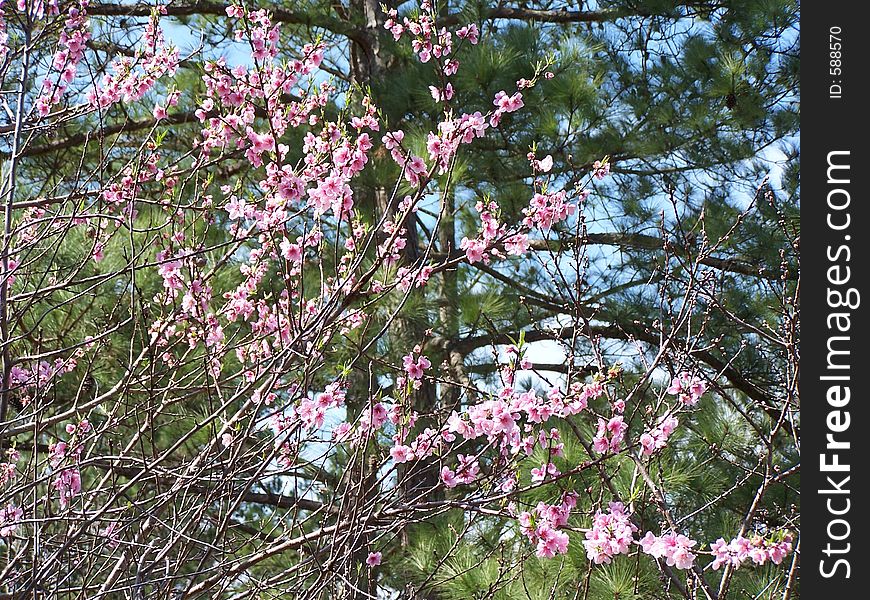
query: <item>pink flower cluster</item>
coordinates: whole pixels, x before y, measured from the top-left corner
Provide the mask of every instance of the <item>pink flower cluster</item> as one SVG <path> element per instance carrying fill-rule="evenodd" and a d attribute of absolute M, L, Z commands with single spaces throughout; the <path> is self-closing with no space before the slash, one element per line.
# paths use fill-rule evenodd
<path fill-rule="evenodd" d="M 6 538 L 12 536 L 16 530 L 23 515 L 23 510 L 21 507 L 17 507 L 10 503 L 7 506 L 0 510 L 0 537 Z"/>
<path fill-rule="evenodd" d="M 70 504 L 73 498 L 81 492 L 82 486 L 80 471 L 77 467 L 71 467 L 61 471 L 55 479 L 52 485 L 59 493 L 59 498 L 61 509 Z"/>
<path fill-rule="evenodd" d="M 488 114 L 489 120 L 481 113 L 463 114 L 457 119 L 448 118 L 439 124 L 437 133 L 429 132 L 427 144 L 430 159 L 437 167 L 440 175 L 447 171 L 460 144 L 468 144 L 475 138 L 483 136 L 488 126 L 497 127 L 503 115 L 519 110 L 525 105 L 521 91 L 510 93 L 501 89 L 493 100 L 494 110 Z M 440 64 L 442 77 L 448 78 L 455 74 L 459 66 L 458 60 L 450 57 L 453 51 L 452 33 L 445 28 L 438 29 L 435 24 L 436 16 L 431 2 L 425 0 L 421 3 L 419 17 L 399 19 L 397 9 L 390 10 L 385 25 L 397 41 L 405 35 L 412 36 L 412 48 L 423 63 L 433 59 Z M 479 202 L 477 209 L 481 216 L 482 227 L 481 234 L 474 238 L 464 237 L 459 244 L 469 262 L 489 261 L 491 257 L 502 257 L 500 251 L 492 246 L 501 241 L 508 255 L 520 255 L 528 251 L 529 243 L 525 232 L 509 232 L 497 219 L 498 206 L 491 202 L 485 206 Z M 429 171 L 423 159 L 401 148 L 404 133 L 400 130 L 388 133 L 383 138 L 384 145 L 403 170 L 405 176 L 414 186 L 421 185 L 423 175 Z M 430 86 L 430 93 L 436 102 L 450 102 L 455 92 L 452 82 L 444 81 L 441 87 Z M 481 33 L 475 24 L 467 24 L 455 31 L 458 38 L 476 44 Z M 522 79 L 518 82 L 518 88 L 532 87 L 534 81 Z M 553 165 L 550 157 L 548 169 Z M 540 218 L 552 220 L 552 216 Z"/>
<path fill-rule="evenodd" d="M 176 318 L 171 322 L 155 321 L 151 326 L 152 339 L 158 347 L 168 346 L 173 336 L 185 340 L 191 348 L 201 343 L 214 351 L 221 351 L 225 337 L 224 331 L 217 314 L 211 308 L 213 291 L 211 286 L 203 283 L 202 264 L 197 255 L 192 249 L 182 248 L 175 250 L 171 246 L 157 252 L 155 256 L 158 266 L 157 270 L 163 281 L 163 291 L 154 297 L 154 302 L 168 306 L 177 305 Z M 212 369 L 220 370 L 220 361 L 212 363 Z M 163 357 L 167 362 L 172 362 L 169 354 L 165 353 Z"/>
<path fill-rule="evenodd" d="M 91 432 L 92 428 L 88 420 L 83 420 L 76 424 L 72 423 L 66 425 L 65 430 L 71 436 L 68 442 L 60 441 L 49 445 L 49 464 L 52 469 L 57 469 L 64 465 L 60 470 L 52 483 L 52 487 L 59 492 L 60 507 L 65 507 L 81 492 L 82 484 L 80 471 L 77 463 L 83 451 L 84 447 L 81 441 L 83 436 Z"/>
<path fill-rule="evenodd" d="M 439 174 L 447 173 L 451 160 L 458 150 L 460 146 L 470 144 L 474 139 L 483 137 L 488 127 L 484 116 L 477 110 L 474 114 L 463 114 L 457 119 L 447 119 L 438 124 L 438 133 L 429 132 L 427 142 L 427 149 L 429 153 L 429 158 L 437 164 Z"/>
<path fill-rule="evenodd" d="M 600 417 L 598 420 L 597 432 L 593 439 L 593 449 L 600 454 L 608 451 L 619 452 L 623 440 L 628 429 L 628 425 L 620 414 L 606 421 Z"/>
<path fill-rule="evenodd" d="M 400 20 L 396 9 L 390 9 L 385 26 L 397 41 L 404 35 L 412 37 L 412 48 L 422 62 L 426 63 L 433 59 L 439 64 L 442 86 L 429 86 L 430 94 L 436 102 L 447 104 L 455 96 L 454 86 L 449 80 L 459 69 L 459 61 L 451 57 L 453 50 L 453 33 L 446 28 L 437 28 L 435 24 L 436 16 L 431 2 L 425 0 L 421 3 L 419 15 L 413 19 L 405 17 Z M 429 132 L 427 143 L 428 156 L 438 167 L 439 175 L 446 172 L 460 144 L 468 144 L 478 137 L 482 137 L 488 126 L 484 115 L 479 112 L 472 114 L 463 114 L 457 119 L 448 118 L 438 124 L 438 133 Z M 403 169 L 405 177 L 415 186 L 420 185 L 423 175 L 429 171 L 423 159 L 400 148 L 405 133 L 400 130 L 385 135 L 383 139 L 386 149 L 390 151 L 393 158 Z M 475 45 L 479 38 L 479 28 L 474 24 L 460 26 L 456 33 L 456 37 Z M 504 107 L 499 106 L 501 99 L 499 95 L 495 103 L 498 107 L 493 114 L 516 110 L 522 106 L 521 93 L 506 102 Z"/>
<path fill-rule="evenodd" d="M 413 286 L 418 288 L 423 287 L 427 284 L 430 277 L 434 269 L 431 265 L 425 265 L 418 268 L 399 267 L 396 274 L 397 281 L 397 287 L 405 293 Z"/>
<path fill-rule="evenodd" d="M 378 402 L 364 411 L 360 417 L 359 428 L 366 430 L 375 430 L 379 429 L 388 421 L 389 413 L 387 409 L 382 403 Z"/>
<path fill-rule="evenodd" d="M 60 103 L 69 85 L 75 79 L 78 65 L 84 56 L 84 51 L 87 43 L 91 38 L 89 21 L 87 15 L 88 0 L 82 0 L 77 4 L 69 7 L 62 31 L 58 40 L 58 47 L 52 60 L 52 71 L 43 81 L 41 92 L 35 103 L 38 112 L 41 117 L 47 116 L 51 112 L 51 107 Z M 53 14 L 57 14 L 57 5 L 54 3 Z"/>
<path fill-rule="evenodd" d="M 437 28 L 432 3 L 428 0 L 423 0 L 420 5 L 420 13 L 416 19 L 403 18 L 399 21 L 397 9 L 391 9 L 388 13 L 388 17 L 383 26 L 390 31 L 396 41 L 400 40 L 404 34 L 412 37 L 412 49 L 423 63 L 429 62 L 433 58 L 445 60 L 444 73 L 448 76 L 454 74 L 459 64 L 448 58 L 453 51 L 453 34 L 445 28 Z M 475 23 L 461 27 L 456 33 L 457 37 L 466 40 L 473 45 L 478 43 L 479 37 L 479 31 Z"/>
<path fill-rule="evenodd" d="M 564 532 L 559 530 L 567 524 L 571 511 L 576 507 L 577 497 L 575 493 L 568 493 L 563 496 L 561 504 L 551 505 L 540 501 L 532 511 L 523 511 L 517 516 L 521 531 L 532 543 L 536 544 L 536 556 L 543 558 L 551 558 L 559 554 L 566 554 L 570 537 Z"/>
<path fill-rule="evenodd" d="M 552 417 L 564 417 L 577 414 L 586 408 L 588 397 L 597 393 L 597 385 L 572 385 L 570 394 L 565 395 L 555 387 L 542 399 L 533 391 L 518 393 L 509 387 L 504 388 L 497 398 L 482 401 L 470 407 L 461 415 L 454 411 L 448 419 L 442 434 L 446 442 L 453 442 L 457 434 L 467 440 L 472 440 L 485 435 L 490 442 L 497 443 L 503 454 L 512 455 L 522 452 L 531 455 L 536 443 L 556 456 L 561 454 L 562 446 L 558 441 L 558 430 L 552 430 L 548 436 L 546 431 L 524 436 L 520 421 L 524 416 L 527 421 L 526 430 L 530 430 L 529 425 L 537 423 L 545 423 Z M 551 472 L 553 468 L 545 465 L 544 469 Z"/>
<path fill-rule="evenodd" d="M 652 455 L 655 451 L 665 447 L 670 436 L 678 425 L 678 419 L 673 416 L 668 416 L 661 419 L 658 425 L 648 432 L 641 435 L 639 441 L 644 455 Z"/>
<path fill-rule="evenodd" d="M 655 536 L 652 532 L 648 532 L 639 542 L 644 552 L 658 559 L 665 558 L 667 565 L 682 569 L 692 569 L 696 555 L 690 551 L 696 545 L 696 541 L 690 539 L 683 534 L 670 533 L 660 536 Z"/>
<path fill-rule="evenodd" d="M 113 72 L 105 75 L 97 85 L 87 93 L 88 100 L 93 107 L 105 108 L 120 101 L 127 103 L 141 99 L 152 89 L 161 77 L 174 75 L 178 67 L 180 59 L 178 49 L 166 43 L 163 32 L 159 25 L 160 13 L 165 13 L 165 7 L 161 6 L 150 18 L 146 24 L 140 50 L 136 56 L 121 56 L 114 60 L 111 66 Z"/>
<path fill-rule="evenodd" d="M 601 180 L 605 178 L 610 172 L 610 162 L 608 161 L 603 162 L 596 160 L 593 164 L 593 176 L 597 179 Z"/>
<path fill-rule="evenodd" d="M 327 410 L 337 407 L 343 406 L 345 402 L 346 392 L 341 382 L 334 382 L 326 386 L 322 393 L 316 395 L 314 399 L 308 398 L 302 399 L 296 409 L 296 415 L 300 420 L 302 425 L 307 429 L 319 429 L 323 425 Z"/>
<path fill-rule="evenodd" d="M 428 172 L 428 168 L 423 158 L 403 149 L 402 144 L 405 135 L 403 130 L 396 130 L 386 134 L 381 138 L 385 148 L 390 152 L 393 159 L 403 170 L 404 177 L 413 186 L 419 186 L 425 182 L 425 177 Z"/>
<path fill-rule="evenodd" d="M 627 554 L 634 540 L 633 536 L 637 529 L 626 512 L 624 505 L 620 502 L 610 502 L 607 512 L 597 511 L 593 519 L 592 527 L 585 535 L 584 545 L 588 559 L 597 564 L 609 564 L 614 557 L 620 554 Z"/>
<path fill-rule="evenodd" d="M 553 168 L 553 157 L 549 155 L 542 159 L 537 160 L 534 153 L 530 152 L 527 156 L 534 171 L 538 173 L 548 173 Z"/>
<path fill-rule="evenodd" d="M 522 93 L 518 91 L 511 95 L 502 90 L 496 94 L 492 104 L 497 108 L 492 113 L 490 117 L 490 125 L 494 127 L 498 126 L 504 114 L 515 112 L 522 108 L 524 104 Z"/>
<path fill-rule="evenodd" d="M 565 220 L 575 212 L 577 206 L 567 201 L 567 195 L 565 190 L 551 193 L 535 193 L 528 207 L 523 210 L 525 217 L 522 224 L 531 229 L 537 227 L 545 231 L 550 229 L 553 225 Z"/>
<path fill-rule="evenodd" d="M 136 218 L 137 212 L 133 202 L 140 197 L 140 191 L 145 184 L 152 182 L 159 182 L 165 191 L 171 192 L 177 181 L 158 166 L 161 156 L 153 142 L 149 142 L 136 165 L 126 165 L 113 179 L 109 184 L 104 186 L 101 193 L 107 211 L 113 213 L 119 212 L 129 219 Z M 99 250 L 94 250 L 94 258 L 97 263 L 102 259 L 102 248 L 104 244 L 101 244 Z M 105 225 L 100 223 L 98 233 L 105 229 Z"/>
<path fill-rule="evenodd" d="M 489 263 L 491 256 L 499 256 L 498 250 L 492 247 L 498 238 L 503 237 L 507 231 L 506 226 L 500 223 L 498 218 L 499 208 L 495 202 L 491 201 L 489 203 L 477 202 L 476 209 L 480 215 L 481 227 L 478 237 L 471 239 L 467 237 L 463 237 L 460 243 L 460 249 L 464 250 L 469 263 L 482 262 Z M 512 236 L 510 239 L 511 251 L 520 254 L 528 247 L 527 240 L 523 237 Z"/>
<path fill-rule="evenodd" d="M 687 372 L 682 372 L 673 378 L 671 383 L 666 392 L 672 395 L 677 395 L 682 403 L 688 406 L 694 406 L 706 391 L 707 387 L 706 383 L 699 376 L 693 376 Z"/>
<path fill-rule="evenodd" d="M 232 5 L 226 9 L 229 17 L 240 20 L 242 26 L 235 30 L 235 39 L 248 41 L 252 50 L 253 68 L 243 65 L 229 66 L 224 57 L 206 64 L 203 79 L 206 86 L 206 95 L 195 114 L 204 125 L 200 149 L 204 159 L 215 150 L 244 149 L 246 157 L 256 169 L 276 153 L 279 162 L 267 164 L 267 177 L 259 186 L 273 197 L 266 201 L 266 211 L 254 214 L 254 206 L 244 216 L 256 218 L 261 229 L 282 225 L 286 220 L 285 203 L 301 199 L 308 183 L 316 181 L 319 185 L 309 192 L 309 204 L 321 214 L 332 208 L 339 214 L 349 211 L 352 201 L 346 181 L 351 175 L 361 170 L 367 160 L 366 154 L 371 145 L 367 134 L 361 135 L 354 145 L 350 144 L 337 124 L 327 124 L 319 136 L 308 131 L 302 148 L 306 154 L 304 168 L 297 172 L 288 165 L 281 164 L 290 149 L 278 140 L 290 128 L 297 128 L 304 124 L 316 125 L 321 118 L 313 112 L 325 105 L 333 88 L 326 81 L 317 87 L 311 79 L 307 88 L 301 85 L 303 78 L 317 72 L 326 46 L 308 44 L 302 48 L 302 57 L 283 65 L 276 60 L 280 41 L 279 30 L 265 10 L 248 12 L 240 6 Z M 352 124 L 358 131 L 365 126 L 377 130 L 374 108 L 370 106 L 365 117 L 354 117 Z M 256 126 L 257 113 L 265 108 L 269 124 L 261 130 Z M 231 219 L 240 213 L 232 210 Z"/>
<path fill-rule="evenodd" d="M 453 488 L 460 484 L 468 484 L 473 483 L 477 479 L 480 472 L 480 467 L 478 461 L 475 457 L 461 454 L 457 454 L 457 459 L 459 463 L 455 471 L 446 466 L 442 467 L 440 476 L 442 481 L 446 487 Z"/>
<path fill-rule="evenodd" d="M 412 461 L 415 457 L 413 450 L 409 446 L 402 444 L 397 444 L 390 449 L 390 455 L 394 462 L 398 464 L 404 463 Z"/>
<path fill-rule="evenodd" d="M 524 218 L 522 223 L 524 227 L 530 230 L 536 228 L 546 232 L 555 225 L 567 219 L 574 214 L 577 208 L 577 203 L 569 202 L 567 192 L 563 190 L 553 192 L 547 191 L 546 186 L 542 184 L 540 192 L 535 193 L 528 206 L 523 210 Z M 549 155 L 539 161 L 535 157 L 534 153 L 530 152 L 527 156 L 535 173 L 547 173 L 553 168 L 553 157 Z M 593 175 L 600 179 L 609 171 L 609 163 L 602 164 L 596 160 Z M 578 194 L 578 202 L 582 202 L 589 194 L 589 189 L 579 189 Z"/>
<path fill-rule="evenodd" d="M 467 41 L 473 45 L 478 44 L 480 32 L 476 24 L 470 24 L 460 28 L 456 33 L 458 38 L 469 40 Z"/>
<path fill-rule="evenodd" d="M 41 359 L 32 370 L 20 364 L 14 365 L 10 372 L 10 380 L 12 385 L 24 392 L 22 396 L 22 403 L 26 405 L 32 400 L 31 396 L 35 393 L 44 393 L 55 383 L 56 379 L 74 370 L 77 364 L 75 356 L 66 359 L 58 358 L 51 362 Z"/>
<path fill-rule="evenodd" d="M 277 50 L 279 39 L 279 31 L 277 26 L 273 27 L 268 13 L 262 9 L 247 14 L 251 26 L 247 32 L 241 30 L 236 32 L 236 40 L 241 41 L 247 37 L 252 50 L 252 57 L 257 61 L 262 61 L 274 58 L 277 54 Z M 226 15 L 231 18 L 245 19 L 245 9 L 239 5 L 231 5 L 226 8 Z"/>
<path fill-rule="evenodd" d="M 556 477 L 561 474 L 559 470 L 555 464 L 551 462 L 548 462 L 531 470 L 531 482 L 536 483 L 542 482 L 549 477 Z"/>
<path fill-rule="evenodd" d="M 67 434 L 72 436 L 77 435 L 81 436 L 86 434 L 91 431 L 91 425 L 87 419 L 83 419 L 77 424 L 69 423 L 65 426 L 65 430 Z"/>
<path fill-rule="evenodd" d="M 401 224 L 408 211 L 414 211 L 415 207 L 411 196 L 406 196 L 400 204 L 399 213 L 394 220 L 386 219 L 381 229 L 386 239 L 377 247 L 377 256 L 387 266 L 392 266 L 400 260 L 402 252 L 407 245 L 406 230 Z M 386 279 L 383 283 L 378 282 L 376 291 L 380 292 L 390 284 Z M 397 285 L 400 289 L 404 286 L 400 280 Z M 409 274 L 413 271 L 409 269 L 404 274 Z M 410 288 L 410 282 L 406 286 Z"/>
<path fill-rule="evenodd" d="M 17 0 L 16 7 L 18 11 L 24 13 L 34 20 L 38 21 L 43 19 L 47 14 L 52 16 L 59 15 L 59 0 Z M 46 14 L 46 7 L 49 9 Z"/>
<path fill-rule="evenodd" d="M 740 567 L 745 561 L 750 560 L 757 565 L 764 565 L 769 561 L 778 565 L 792 550 L 792 534 L 786 533 L 777 540 L 764 538 L 757 535 L 749 539 L 743 536 L 739 536 L 726 543 L 722 537 L 710 544 L 714 560 L 711 566 L 715 570 L 724 565 L 730 565 L 734 568 Z"/>
<path fill-rule="evenodd" d="M 431 363 L 425 355 L 418 355 L 415 360 L 414 354 L 419 354 L 420 351 L 418 347 L 413 354 L 411 353 L 403 357 L 403 367 L 408 376 L 412 380 L 420 380 L 423 376 L 426 370 L 431 367 Z"/>
<path fill-rule="evenodd" d="M 554 416 L 563 417 L 579 413 L 586 407 L 589 397 L 596 397 L 603 392 L 603 384 L 599 381 L 588 384 L 572 384 L 571 390 L 567 395 L 554 388 L 542 399 L 532 391 L 518 393 L 508 386 L 496 398 L 482 401 L 470 407 L 462 415 L 454 411 L 440 430 L 425 429 L 408 445 L 406 438 L 416 419 L 416 413 L 412 413 L 406 421 L 399 426 L 401 416 L 390 411 L 390 420 L 399 427 L 389 454 L 395 462 L 402 463 L 430 456 L 435 450 L 455 441 L 460 437 L 470 441 L 484 436 L 507 458 L 522 452 L 530 456 L 537 444 L 551 456 L 563 456 L 564 448 L 557 429 L 534 431 L 533 424 L 544 423 Z M 442 482 L 449 487 L 463 482 L 463 476 L 477 478 L 478 467 L 467 467 L 464 459 L 460 458 L 460 466 L 455 470 L 445 466 L 442 472 Z M 548 463 L 532 470 L 532 477 L 538 480 L 561 474 L 555 464 Z M 421 374 L 419 361 L 422 357 L 415 358 L 418 349 L 405 357 L 405 367 L 410 376 Z M 334 433 L 344 439 L 354 440 L 349 426 Z M 516 483 L 515 477 L 505 484 L 511 486 Z M 528 422 L 524 425 L 520 424 L 524 417 Z M 523 436 L 524 427 L 529 434 Z"/>
<path fill-rule="evenodd" d="M 3 486 L 16 478 L 16 465 L 20 458 L 20 452 L 14 448 L 10 448 L 5 451 L 7 459 L 5 462 L 0 463 L 0 486 Z"/>
<path fill-rule="evenodd" d="M 397 405 L 387 406 L 380 402 L 375 403 L 363 410 L 355 426 L 348 422 L 342 422 L 333 429 L 333 438 L 340 442 L 348 442 L 355 445 L 368 439 L 371 435 L 380 430 L 387 422 L 397 425 L 401 422 L 401 407 Z"/>
<path fill-rule="evenodd" d="M 411 441 L 410 445 L 406 445 L 410 432 L 414 425 L 418 416 L 416 412 L 412 412 L 404 418 L 399 408 L 395 407 L 395 419 L 391 418 L 397 426 L 397 431 L 393 438 L 394 445 L 389 452 L 395 463 L 409 462 L 413 460 L 422 460 L 444 451 L 444 438 L 439 432 L 430 428 L 426 428 Z M 460 458 L 460 463 L 453 475 L 456 479 L 456 483 L 472 482 L 479 472 L 479 464 L 469 456 Z M 452 481 L 449 474 L 446 474 L 447 480 Z"/>

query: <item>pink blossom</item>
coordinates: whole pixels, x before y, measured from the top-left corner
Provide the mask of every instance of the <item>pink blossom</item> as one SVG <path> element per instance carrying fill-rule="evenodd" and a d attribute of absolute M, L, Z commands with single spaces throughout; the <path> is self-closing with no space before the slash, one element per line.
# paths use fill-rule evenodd
<path fill-rule="evenodd" d="M 286 260 L 299 264 L 302 262 L 302 247 L 297 243 L 292 243 L 285 237 L 280 244 L 281 254 Z"/>
<path fill-rule="evenodd" d="M 665 558 L 668 565 L 681 569 L 688 569 L 693 566 L 696 555 L 691 552 L 691 548 L 695 546 L 696 542 L 681 534 L 669 533 L 662 536 L 655 536 L 652 532 L 648 532 L 639 542 L 644 552 L 656 558 Z"/>
<path fill-rule="evenodd" d="M 595 178 L 600 180 L 605 178 L 609 174 L 610 170 L 610 162 L 603 162 L 596 160 L 593 164 L 593 175 Z"/>
<path fill-rule="evenodd" d="M 390 453 L 391 456 L 396 463 L 405 463 L 414 459 L 414 453 L 409 446 L 398 444 L 391 448 Z"/>
<path fill-rule="evenodd" d="M 473 483 L 479 475 L 480 469 L 478 461 L 475 457 L 461 454 L 458 454 L 457 457 L 459 464 L 456 470 L 456 476 L 459 481 L 466 484 Z"/>
<path fill-rule="evenodd" d="M 394 150 L 398 149 L 403 139 L 405 134 L 402 130 L 395 130 L 397 131 L 387 133 L 382 137 L 382 141 L 384 144 L 387 150 Z M 399 156 L 401 157 L 401 153 Z"/>
<path fill-rule="evenodd" d="M 639 440 L 642 447 L 642 453 L 645 455 L 650 455 L 655 451 L 664 448 L 670 436 L 678 425 L 677 417 L 669 416 L 661 419 L 658 425 L 648 432 L 642 434 Z"/>
<path fill-rule="evenodd" d="M 528 227 L 536 226 L 544 230 L 548 230 L 555 224 L 565 220 L 575 212 L 577 206 L 567 202 L 567 195 L 564 190 L 552 193 L 538 193 L 534 195 L 528 207 L 523 210 L 525 216 L 523 223 Z"/>
<path fill-rule="evenodd" d="M 497 92 L 493 104 L 503 111 L 508 113 L 517 111 L 524 106 L 522 93 L 518 92 L 509 97 L 504 90 Z"/>
<path fill-rule="evenodd" d="M 511 236 L 505 240 L 504 245 L 507 254 L 517 256 L 524 254 L 529 249 L 529 242 L 527 234 L 517 234 L 512 236 Z"/>
<path fill-rule="evenodd" d="M 62 441 L 49 444 L 49 453 L 48 457 L 50 466 L 54 468 L 58 467 L 66 457 L 67 453 L 67 443 Z"/>
<path fill-rule="evenodd" d="M 349 436 L 352 426 L 349 422 L 342 422 L 333 429 L 332 433 L 332 437 L 335 441 L 339 442 L 343 442 L 347 440 Z"/>
<path fill-rule="evenodd" d="M 75 496 L 81 492 L 81 477 L 78 468 L 75 467 L 62 470 L 53 483 L 53 487 L 59 492 L 61 508 L 67 506 Z"/>
<path fill-rule="evenodd" d="M 322 426 L 325 418 L 325 407 L 320 406 L 312 400 L 306 398 L 301 401 L 296 411 L 303 425 L 307 429 L 315 429 Z"/>
<path fill-rule="evenodd" d="M 779 564 L 792 550 L 792 535 L 787 533 L 780 540 L 765 539 L 760 536 L 753 536 L 752 540 L 739 535 L 727 543 L 722 537 L 710 544 L 711 551 L 714 557 L 711 567 L 715 570 L 724 565 L 730 565 L 735 568 L 739 567 L 750 558 L 755 565 L 763 565 L 769 561 Z"/>
<path fill-rule="evenodd" d="M 226 209 L 228 213 L 228 218 L 232 220 L 248 217 L 248 210 L 244 200 L 233 196 L 226 205 Z"/>
<path fill-rule="evenodd" d="M 412 354 L 407 354 L 403 359 L 403 366 L 409 377 L 413 380 L 417 380 L 421 379 L 426 369 L 427 369 L 432 365 L 426 356 L 419 356 L 415 361 Z"/>
<path fill-rule="evenodd" d="M 99 532 L 101 536 L 107 539 L 107 545 L 111 548 L 117 548 L 120 544 L 120 538 L 118 532 L 119 522 L 111 522 Z"/>
<path fill-rule="evenodd" d="M 460 243 L 460 249 L 465 250 L 467 259 L 471 263 L 479 262 L 484 258 L 484 254 L 486 250 L 486 244 L 479 240 L 471 240 L 464 236 Z"/>
<path fill-rule="evenodd" d="M 597 511 L 594 517 L 592 527 L 585 535 L 584 545 L 588 558 L 596 564 L 609 564 L 614 556 L 628 553 L 630 546 L 634 541 L 633 536 L 637 529 L 625 512 L 625 506 L 619 502 L 611 502 L 607 512 Z"/>
<path fill-rule="evenodd" d="M 521 531 L 531 542 L 536 544 L 536 556 L 543 558 L 550 558 L 558 554 L 566 554 L 569 541 L 568 535 L 558 529 L 567 525 L 570 512 L 576 505 L 576 493 L 567 493 L 563 496 L 561 504 L 548 504 L 540 501 L 532 511 L 524 511 L 517 516 Z"/>
<path fill-rule="evenodd" d="M 6 504 L 8 505 L 0 511 L 0 537 L 10 537 L 16 530 L 20 520 L 23 516 L 23 509 L 10 504 Z"/>
<path fill-rule="evenodd" d="M 455 411 L 453 411 L 447 421 L 447 431 L 453 433 L 457 433 L 460 435 L 469 439 L 473 436 L 473 428 L 469 426 L 467 422 Z"/>
<path fill-rule="evenodd" d="M 457 486 L 459 482 L 454 471 L 447 466 L 443 466 L 441 470 L 440 476 L 441 480 L 447 488 L 453 488 Z"/>
<path fill-rule="evenodd" d="M 0 486 L 4 485 L 10 481 L 16 479 L 16 468 L 14 460 L 13 462 L 4 462 L 0 463 Z"/>
<path fill-rule="evenodd" d="M 461 27 L 456 33 L 457 37 L 462 39 L 466 39 L 473 45 L 477 45 L 479 38 L 479 30 L 476 24 L 471 24 Z"/>
<path fill-rule="evenodd" d="M 536 556 L 543 558 L 549 558 L 553 557 L 557 554 L 566 554 L 569 539 L 567 534 L 545 525 L 538 528 L 537 534 L 539 538 L 536 550 Z"/>
<path fill-rule="evenodd" d="M 626 432 L 628 427 L 622 416 L 616 416 L 607 421 L 599 418 L 597 432 L 593 440 L 593 447 L 596 452 L 603 453 L 609 450 L 615 452 L 619 451 Z"/>
<path fill-rule="evenodd" d="M 374 567 L 380 565 L 382 561 L 382 552 L 370 552 L 366 559 L 366 564 L 370 567 Z"/>
<path fill-rule="evenodd" d="M 542 465 L 540 468 L 533 468 L 531 471 L 531 478 L 533 482 L 540 482 L 546 479 L 547 475 L 554 476 L 558 476 L 560 473 L 556 465 L 550 462 Z"/>
<path fill-rule="evenodd" d="M 92 253 L 92 257 L 95 262 L 100 262 L 105 258 L 104 252 L 105 248 L 103 242 L 95 242 Z"/>
<path fill-rule="evenodd" d="M 668 394 L 677 395 L 682 403 L 688 406 L 694 406 L 706 391 L 706 383 L 699 376 L 693 376 L 687 372 L 681 372 L 672 379 L 670 386 L 666 390 Z"/>

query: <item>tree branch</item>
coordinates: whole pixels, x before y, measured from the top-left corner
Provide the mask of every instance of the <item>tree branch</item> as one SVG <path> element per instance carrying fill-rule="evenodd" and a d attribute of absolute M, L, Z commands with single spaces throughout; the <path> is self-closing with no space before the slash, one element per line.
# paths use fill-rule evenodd
<path fill-rule="evenodd" d="M 359 30 L 347 23 L 333 17 L 317 14 L 313 11 L 294 11 L 276 6 L 269 7 L 273 22 L 302 25 L 320 28 L 355 39 L 360 36 Z M 200 0 L 193 2 L 186 2 L 163 5 L 167 16 L 178 17 L 203 15 L 226 16 L 227 3 Z M 148 17 L 159 5 L 145 2 L 139 2 L 132 4 L 108 3 L 92 4 L 87 10 L 90 15 L 107 16 Z"/>

